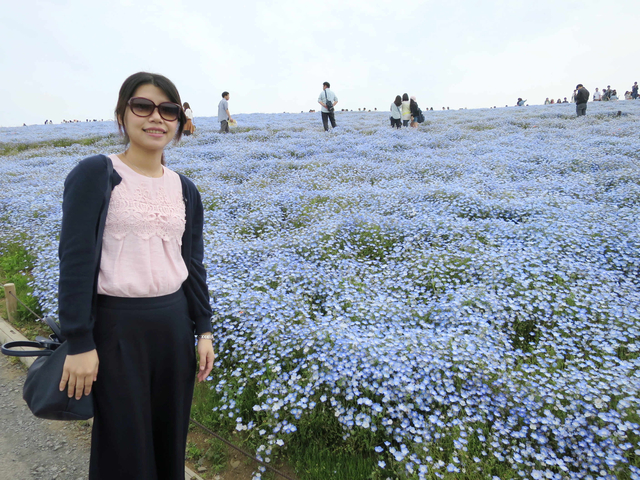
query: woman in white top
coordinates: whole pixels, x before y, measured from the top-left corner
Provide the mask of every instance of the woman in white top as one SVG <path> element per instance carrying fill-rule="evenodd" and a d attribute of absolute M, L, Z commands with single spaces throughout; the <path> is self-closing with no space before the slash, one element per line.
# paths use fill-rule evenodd
<path fill-rule="evenodd" d="M 390 108 L 391 114 L 390 118 L 391 126 L 400 129 L 402 125 L 401 121 L 402 117 L 402 100 L 400 96 L 401 95 L 397 95 L 394 102 L 392 103 Z"/>
<path fill-rule="evenodd" d="M 193 113 L 190 107 L 188 102 L 184 102 L 183 106 L 185 115 L 187 119 L 183 131 L 183 135 L 188 136 L 195 132 L 195 126 L 193 123 Z"/>

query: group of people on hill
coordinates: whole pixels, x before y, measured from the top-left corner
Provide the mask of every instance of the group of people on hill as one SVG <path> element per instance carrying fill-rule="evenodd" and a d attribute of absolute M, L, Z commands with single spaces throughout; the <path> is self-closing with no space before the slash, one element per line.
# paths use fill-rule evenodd
<path fill-rule="evenodd" d="M 419 107 L 415 96 L 410 96 L 405 92 L 403 96 L 397 95 L 390 107 L 390 119 L 391 127 L 399 129 L 403 126 L 417 128 L 419 123 L 424 122 L 424 116 L 421 109 Z"/>
<path fill-rule="evenodd" d="M 556 101 L 553 100 L 555 99 L 551 99 L 551 100 L 547 97 L 545 100 L 544 105 L 555 104 L 568 104 L 569 102 L 565 96 L 564 99 L 565 100 L 559 99 Z"/>
<path fill-rule="evenodd" d="M 610 85 L 600 90 L 596 87 L 592 99 L 594 101 L 617 101 L 619 98 L 616 89 L 612 89 Z M 545 105 L 554 104 L 559 104 L 576 103 L 576 96 L 578 92 L 578 88 L 574 91 L 570 101 L 567 100 L 567 97 L 564 97 L 564 100 L 559 99 L 556 101 L 547 97 L 544 103 Z M 630 91 L 626 91 L 624 96 L 625 100 L 634 100 L 639 98 L 638 87 L 638 83 L 635 81 Z"/>

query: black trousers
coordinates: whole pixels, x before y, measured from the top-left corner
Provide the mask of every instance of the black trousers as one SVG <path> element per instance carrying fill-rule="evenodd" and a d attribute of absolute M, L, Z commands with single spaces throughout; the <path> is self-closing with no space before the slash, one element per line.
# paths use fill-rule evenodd
<path fill-rule="evenodd" d="M 330 119 L 332 127 L 332 128 L 336 128 L 335 113 L 333 112 L 328 113 L 324 112 L 321 112 L 324 129 L 326 131 L 328 131 L 328 123 Z"/>
<path fill-rule="evenodd" d="M 151 298 L 121 298 L 100 295 L 94 333 L 99 361 L 98 376 L 93 388 L 95 413 L 92 438 L 89 480 L 183 480 L 186 443 L 196 370 L 194 328 L 188 315 L 186 299 L 181 289 L 174 294 Z"/>
<path fill-rule="evenodd" d="M 401 119 L 395 119 L 392 117 L 390 117 L 391 127 L 395 127 L 399 129 L 400 129 L 402 125 L 401 123 Z"/>

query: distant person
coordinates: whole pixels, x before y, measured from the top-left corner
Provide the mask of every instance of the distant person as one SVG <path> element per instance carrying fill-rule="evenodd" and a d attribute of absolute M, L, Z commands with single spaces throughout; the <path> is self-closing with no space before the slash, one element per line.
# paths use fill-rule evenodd
<path fill-rule="evenodd" d="M 523 98 L 518 98 L 516 106 L 524 106 L 526 101 L 526 100 L 521 99 Z"/>
<path fill-rule="evenodd" d="M 561 102 L 563 101 L 559 98 L 556 103 L 559 104 L 563 103 Z"/>
<path fill-rule="evenodd" d="M 576 110 L 577 116 L 582 116 L 586 115 L 587 103 L 590 97 L 590 93 L 582 84 L 578 84 L 576 87 L 577 92 L 575 98 L 576 106 Z"/>
<path fill-rule="evenodd" d="M 601 101 L 602 94 L 601 93 L 597 87 L 596 86 L 595 92 L 593 96 L 593 101 Z"/>
<path fill-rule="evenodd" d="M 410 126 L 414 128 L 418 128 L 418 124 L 424 122 L 424 115 L 419 107 L 415 96 L 410 97 L 410 104 L 411 122 Z"/>
<path fill-rule="evenodd" d="M 228 101 L 230 96 L 228 91 L 224 91 L 222 94 L 222 99 L 219 103 L 218 108 L 218 121 L 220 122 L 221 126 L 219 133 L 230 133 L 229 122 L 233 120 L 229 112 Z"/>
<path fill-rule="evenodd" d="M 321 106 L 321 113 L 324 130 L 328 132 L 329 128 L 328 125 L 330 120 L 332 128 L 336 128 L 336 123 L 334 109 L 338 102 L 338 98 L 330 88 L 330 83 L 325 81 L 323 84 L 323 89 L 318 98 L 318 102 Z"/>
<path fill-rule="evenodd" d="M 410 100 L 408 95 L 409 94 L 405 93 L 402 98 L 402 122 L 404 127 L 408 127 L 411 120 Z"/>
<path fill-rule="evenodd" d="M 402 125 L 401 121 L 402 119 L 402 99 L 399 94 L 395 99 L 390 108 L 391 113 L 390 117 L 391 127 L 396 127 L 394 128 L 400 129 Z"/>
<path fill-rule="evenodd" d="M 188 102 L 184 102 L 183 107 L 185 115 L 187 120 L 183 129 L 183 134 L 186 136 L 193 134 L 195 130 L 195 126 L 193 123 L 193 113 Z"/>
<path fill-rule="evenodd" d="M 545 99 L 544 105 L 549 105 L 551 103 L 548 97 Z"/>
<path fill-rule="evenodd" d="M 562 103 L 565 104 L 569 103 L 566 97 L 564 97 L 564 99 Z M 572 98 L 576 99 L 575 98 L 575 93 Z"/>
<path fill-rule="evenodd" d="M 603 89 L 604 92 L 602 98 L 603 101 L 609 101 L 610 99 L 611 93 L 611 89 L 609 84 L 606 89 Z"/>
<path fill-rule="evenodd" d="M 611 101 L 618 101 L 617 90 L 613 89 L 611 92 L 609 99 Z"/>
<path fill-rule="evenodd" d="M 624 96 L 625 98 L 625 100 L 631 100 L 632 98 L 632 93 L 630 91 L 626 91 Z"/>
<path fill-rule="evenodd" d="M 631 93 L 632 97 L 634 100 L 638 98 L 638 83 L 634 81 L 634 85 L 632 87 Z"/>
<path fill-rule="evenodd" d="M 554 104 L 555 102 L 552 98 L 550 101 L 550 104 Z"/>

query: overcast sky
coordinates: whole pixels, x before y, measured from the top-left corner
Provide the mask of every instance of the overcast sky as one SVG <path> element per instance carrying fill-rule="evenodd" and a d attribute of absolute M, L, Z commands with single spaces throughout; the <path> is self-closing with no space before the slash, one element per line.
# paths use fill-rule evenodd
<path fill-rule="evenodd" d="M 0 126 L 43 123 L 46 118 L 58 123 L 63 119 L 112 118 L 119 88 L 126 76 L 139 71 L 157 72 L 170 77 L 197 116 L 215 116 L 222 90 L 230 91 L 230 114 L 260 112 L 296 112 L 318 109 L 317 99 L 325 80 L 330 82 L 342 108 L 388 109 L 396 94 L 416 95 L 421 108 L 472 108 L 513 105 L 520 96 L 532 104 L 542 104 L 546 98 L 570 97 L 576 84 L 583 83 L 591 92 L 609 84 L 621 95 L 640 79 L 637 5 L 637 1 L 575 1 L 571 0 L 499 1 L 328 0 L 313 2 L 287 0 L 249 1 L 112 0 L 97 2 L 82 0 L 6 1 L 0 10 L 0 89 L 4 99 L 0 115 Z"/>

